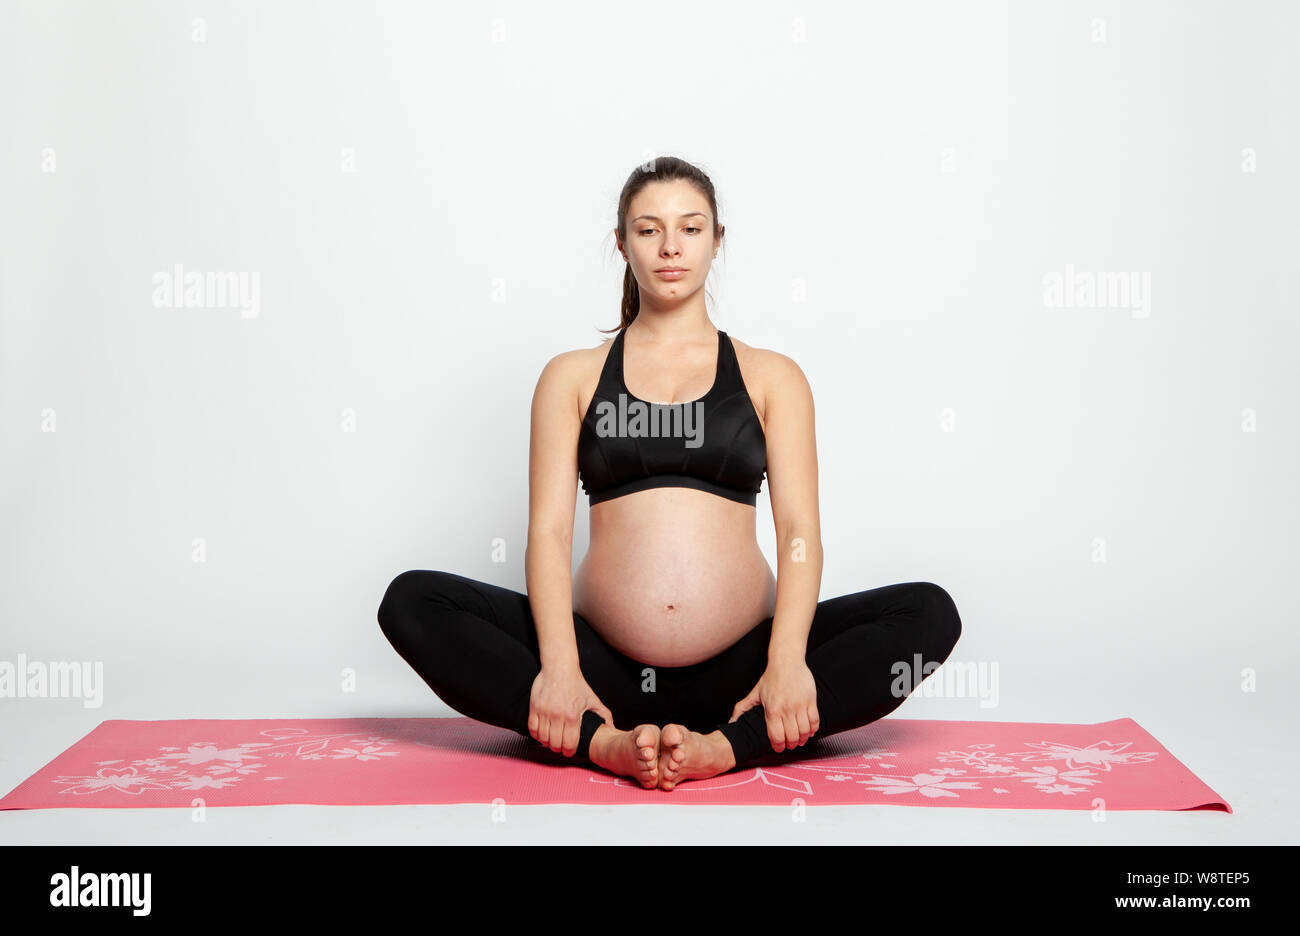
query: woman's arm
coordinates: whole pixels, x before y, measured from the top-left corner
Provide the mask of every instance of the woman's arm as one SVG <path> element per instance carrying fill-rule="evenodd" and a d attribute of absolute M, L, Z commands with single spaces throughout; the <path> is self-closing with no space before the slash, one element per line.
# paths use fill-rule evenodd
<path fill-rule="evenodd" d="M 537 632 L 543 669 L 579 669 L 572 605 L 572 547 L 577 481 L 577 447 L 582 415 L 578 410 L 577 383 L 580 377 L 582 359 L 577 352 L 565 352 L 551 359 L 541 373 L 534 392 L 531 415 L 529 462 L 529 521 L 525 556 L 526 588 Z"/>
<path fill-rule="evenodd" d="M 582 675 L 574 625 L 572 598 L 572 545 L 577 477 L 577 446 L 582 415 L 578 408 L 577 395 L 585 360 L 581 352 L 567 352 L 552 359 L 544 368 L 534 393 L 530 432 L 529 523 L 525 556 L 527 593 L 538 638 L 541 664 L 529 696 L 529 734 L 553 750 L 572 757 L 580 744 L 585 710 L 595 711 L 608 726 L 614 727 L 612 714 L 594 692 Z"/>
<path fill-rule="evenodd" d="M 819 596 L 823 563 L 818 500 L 818 473 L 812 393 L 804 374 L 792 359 L 770 351 L 765 394 L 765 433 L 767 441 L 768 479 L 778 553 L 777 596 L 768 656 L 769 665 L 793 660 L 804 664 L 808 637 Z"/>
<path fill-rule="evenodd" d="M 762 705 L 771 748 L 778 752 L 803 745 L 820 728 L 816 682 L 806 662 L 807 642 L 818 601 L 822 566 L 813 403 L 811 391 L 801 370 L 791 359 L 774 352 L 763 352 L 758 377 L 764 389 L 764 429 L 767 443 L 768 479 L 776 532 L 778 558 L 777 595 L 766 669 L 750 693 L 733 707 L 732 722 L 757 705 Z"/>

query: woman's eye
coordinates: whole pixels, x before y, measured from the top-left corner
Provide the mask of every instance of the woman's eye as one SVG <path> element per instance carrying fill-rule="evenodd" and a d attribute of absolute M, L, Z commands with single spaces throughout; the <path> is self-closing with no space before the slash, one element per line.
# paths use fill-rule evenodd
<path fill-rule="evenodd" d="M 691 227 L 686 230 L 690 231 L 694 231 L 697 232 L 703 229 L 692 227 Z"/>
<path fill-rule="evenodd" d="M 649 233 L 653 231 L 653 229 L 643 229 L 638 233 L 644 234 Z"/>

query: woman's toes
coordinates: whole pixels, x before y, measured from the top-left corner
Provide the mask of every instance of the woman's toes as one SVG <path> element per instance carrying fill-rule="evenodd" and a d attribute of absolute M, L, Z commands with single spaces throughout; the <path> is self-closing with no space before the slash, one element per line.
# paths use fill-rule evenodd
<path fill-rule="evenodd" d="M 641 725 L 635 729 L 632 739 L 638 761 L 639 778 L 645 788 L 653 788 L 657 786 L 659 773 L 659 732 L 656 725 Z"/>
<path fill-rule="evenodd" d="M 657 757 L 660 740 L 657 726 L 649 725 L 643 725 L 638 728 L 634 739 L 640 759 L 647 762 L 653 762 Z"/>
<path fill-rule="evenodd" d="M 665 789 L 671 789 L 677 780 L 680 769 L 685 758 L 684 744 L 687 739 L 687 733 L 681 726 L 673 724 L 664 727 L 660 733 L 661 747 L 660 760 L 661 786 Z"/>

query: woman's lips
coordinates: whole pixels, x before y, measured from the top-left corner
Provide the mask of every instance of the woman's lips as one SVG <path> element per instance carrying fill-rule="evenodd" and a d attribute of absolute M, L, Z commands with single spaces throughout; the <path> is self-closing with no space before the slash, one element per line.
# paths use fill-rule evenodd
<path fill-rule="evenodd" d="M 655 271 L 655 275 L 668 280 L 676 280 L 681 278 L 689 271 L 681 270 L 662 270 L 658 271 Z"/>

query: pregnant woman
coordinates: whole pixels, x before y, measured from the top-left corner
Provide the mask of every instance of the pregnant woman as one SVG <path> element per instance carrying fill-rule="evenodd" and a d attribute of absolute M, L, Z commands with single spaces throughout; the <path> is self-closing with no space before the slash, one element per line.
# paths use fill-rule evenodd
<path fill-rule="evenodd" d="M 822 569 L 813 398 L 804 374 L 789 357 L 737 341 L 709 323 L 703 287 L 723 236 L 712 182 L 698 167 L 668 156 L 632 172 L 619 199 L 616 236 L 626 264 L 621 326 L 607 346 L 563 352 L 547 363 L 536 385 L 531 418 L 526 595 L 446 571 L 406 570 L 389 584 L 377 614 L 386 638 L 444 702 L 466 716 L 529 736 L 553 751 L 665 791 L 686 780 L 705 778 L 887 716 L 949 655 L 962 630 L 958 612 L 946 590 L 928 581 L 893 584 L 818 602 Z M 766 473 L 779 555 L 775 578 L 757 543 L 755 503 Z M 570 575 L 577 481 L 589 498 L 590 547 L 576 573 Z"/>

